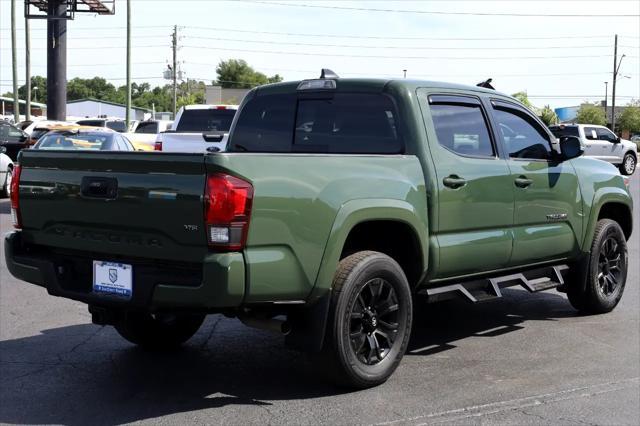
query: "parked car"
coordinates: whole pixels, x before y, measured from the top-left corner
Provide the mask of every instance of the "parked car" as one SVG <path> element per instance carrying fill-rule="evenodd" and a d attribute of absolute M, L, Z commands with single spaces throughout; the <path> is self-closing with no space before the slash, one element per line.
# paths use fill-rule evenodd
<path fill-rule="evenodd" d="M 9 197 L 10 193 L 12 177 L 14 164 L 10 157 L 5 154 L 6 148 L 0 145 L 0 182 L 2 183 L 1 192 L 3 197 Z"/>
<path fill-rule="evenodd" d="M 34 125 L 29 127 L 29 131 L 26 132 L 30 135 L 30 145 L 34 145 L 40 137 L 49 132 L 50 130 L 58 128 L 68 128 L 71 126 L 78 126 L 70 122 L 60 121 L 47 120 L 43 120 L 34 124 Z"/>
<path fill-rule="evenodd" d="M 550 126 L 551 131 L 556 137 L 569 136 L 579 137 L 585 149 L 585 156 L 596 158 L 613 164 L 617 166 L 622 174 L 629 175 L 633 174 L 636 168 L 638 156 L 638 149 L 635 143 L 621 138 L 616 135 L 610 130 L 604 126 L 584 124 L 576 124 L 572 125 L 560 125 Z"/>
<path fill-rule="evenodd" d="M 129 131 L 126 125 L 126 121 L 121 119 L 115 118 L 87 118 L 75 121 L 78 125 L 96 127 L 108 128 L 112 130 L 116 131 L 120 133 L 125 133 Z"/>
<path fill-rule="evenodd" d="M 361 389 L 383 383 L 398 366 L 408 346 L 413 317 L 414 299 L 430 303 L 457 297 L 472 303 L 501 297 L 503 287 L 521 286 L 533 293 L 554 288 L 568 294 L 570 304 L 587 315 L 613 311 L 622 296 L 628 267 L 627 241 L 632 231 L 632 202 L 628 182 L 611 164 L 585 157 L 578 137 L 555 138 L 538 118 L 514 98 L 489 89 L 424 81 L 327 78 L 274 84 L 251 90 L 242 101 L 229 138 L 228 151 L 208 154 L 96 153 L 71 157 L 65 152 L 24 151 L 13 182 L 12 203 L 15 231 L 5 237 L 5 255 L 9 271 L 17 278 L 46 288 L 49 294 L 88 303 L 94 323 L 114 325 L 119 334 L 134 344 L 155 348 L 179 345 L 194 335 L 209 312 L 236 316 L 247 325 L 282 332 L 291 347 L 317 352 L 315 368 L 340 384 Z"/>
<path fill-rule="evenodd" d="M 87 128 L 59 129 L 55 129 L 50 131 L 39 139 L 33 149 L 36 150 L 87 150 L 110 151 L 135 151 L 133 146 L 126 137 L 116 132 L 99 128 L 85 127 Z"/>
<path fill-rule="evenodd" d="M 220 151 L 224 150 L 227 142 L 229 129 L 238 107 L 237 105 L 190 105 L 181 108 L 171 129 L 157 135 L 154 150 L 166 152 L 204 153 L 209 150 Z"/>
<path fill-rule="evenodd" d="M 2 120 L 0 123 L 0 146 L 5 147 L 5 154 L 10 157 L 15 162 L 18 154 L 21 150 L 29 147 L 29 135 L 23 131 L 6 121 Z"/>
<path fill-rule="evenodd" d="M 153 151 L 157 135 L 170 129 L 173 122 L 168 120 L 149 120 L 140 122 L 136 127 L 135 131 L 126 133 L 125 135 L 131 142 L 137 150 Z"/>

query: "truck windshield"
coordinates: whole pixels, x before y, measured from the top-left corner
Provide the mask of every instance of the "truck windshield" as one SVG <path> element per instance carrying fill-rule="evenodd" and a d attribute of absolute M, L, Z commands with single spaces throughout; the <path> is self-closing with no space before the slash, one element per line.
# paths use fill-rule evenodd
<path fill-rule="evenodd" d="M 230 129 L 231 123 L 237 110 L 227 109 L 185 109 L 182 114 L 178 122 L 176 132 L 194 132 L 217 131 L 226 132 Z"/>
<path fill-rule="evenodd" d="M 574 136 L 578 137 L 579 135 L 577 126 L 551 126 L 550 129 L 556 138 L 559 138 L 565 136 Z"/>

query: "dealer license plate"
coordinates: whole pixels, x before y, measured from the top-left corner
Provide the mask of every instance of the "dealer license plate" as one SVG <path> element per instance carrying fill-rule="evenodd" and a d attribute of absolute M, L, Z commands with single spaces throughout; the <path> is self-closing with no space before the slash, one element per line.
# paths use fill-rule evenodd
<path fill-rule="evenodd" d="M 100 261 L 93 261 L 93 291 L 96 293 L 109 294 L 127 298 L 131 298 L 132 294 L 132 266 L 128 264 Z"/>

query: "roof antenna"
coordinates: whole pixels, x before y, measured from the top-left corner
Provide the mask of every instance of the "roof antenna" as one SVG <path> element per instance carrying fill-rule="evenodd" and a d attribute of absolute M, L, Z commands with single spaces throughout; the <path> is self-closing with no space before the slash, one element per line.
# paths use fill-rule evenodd
<path fill-rule="evenodd" d="M 322 68 L 321 71 L 320 79 L 328 79 L 326 78 L 334 79 L 338 79 L 339 77 L 335 72 L 329 69 Z"/>
<path fill-rule="evenodd" d="M 490 78 L 485 81 L 484 81 L 481 82 L 475 85 L 478 87 L 486 88 L 494 90 L 496 89 L 491 85 L 492 81 L 492 78 Z"/>

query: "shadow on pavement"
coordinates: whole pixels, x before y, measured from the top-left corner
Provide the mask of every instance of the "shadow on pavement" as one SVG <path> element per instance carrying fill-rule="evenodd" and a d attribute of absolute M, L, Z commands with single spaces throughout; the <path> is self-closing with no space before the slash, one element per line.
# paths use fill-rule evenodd
<path fill-rule="evenodd" d="M 110 424 L 140 421 L 178 413 L 240 405 L 268 410 L 273 400 L 296 400 L 336 395 L 345 391 L 324 383 L 315 374 L 313 363 L 304 355 L 284 348 L 282 337 L 245 328 L 236 321 L 219 316 L 211 316 L 202 329 L 183 349 L 164 353 L 152 353 L 133 347 L 120 338 L 111 327 L 100 327 L 93 325 L 76 325 L 45 330 L 37 335 L 0 342 L 0 422 L 27 424 Z M 455 348 L 454 341 L 471 336 L 482 336 L 489 339 L 495 335 L 522 330 L 528 320 L 550 320 L 575 315 L 567 301 L 557 294 L 547 293 L 532 296 L 522 291 L 504 291 L 506 301 L 475 306 L 463 303 L 430 304 L 417 316 L 408 354 L 424 355 Z M 239 419 L 226 419 L 233 423 Z"/>

